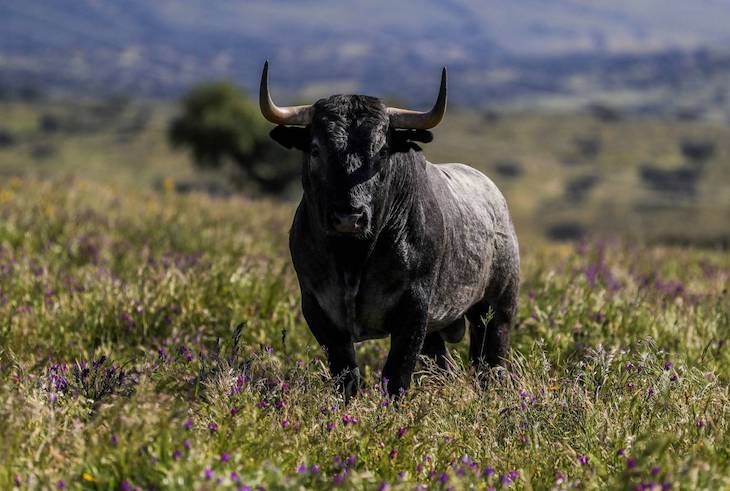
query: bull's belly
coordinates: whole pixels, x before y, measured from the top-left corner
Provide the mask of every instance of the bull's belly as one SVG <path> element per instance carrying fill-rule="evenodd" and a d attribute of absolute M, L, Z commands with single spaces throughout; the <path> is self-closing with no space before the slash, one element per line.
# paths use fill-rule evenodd
<path fill-rule="evenodd" d="M 452 302 L 447 302 L 442 299 L 434 299 L 429 306 L 428 319 L 428 328 L 429 332 L 437 331 L 451 324 L 458 319 L 464 316 L 467 311 L 475 304 L 482 299 L 483 290 L 478 294 L 473 294 L 464 296 Z"/>
<path fill-rule="evenodd" d="M 390 334 L 394 326 L 388 326 L 386 320 L 396 305 L 398 297 L 385 298 L 381 296 L 370 296 L 371 301 L 360 302 L 354 316 L 349 316 L 345 304 L 345 295 L 333 288 L 316 294 L 320 305 L 325 311 L 332 322 L 339 328 L 348 332 L 355 342 L 384 338 Z M 449 326 L 462 317 L 470 307 L 480 300 L 481 296 L 475 293 L 470 296 L 463 296 L 461 301 L 456 303 L 445 301 L 441 298 L 434 298 L 429 307 L 427 322 L 427 332 L 435 332 Z"/>

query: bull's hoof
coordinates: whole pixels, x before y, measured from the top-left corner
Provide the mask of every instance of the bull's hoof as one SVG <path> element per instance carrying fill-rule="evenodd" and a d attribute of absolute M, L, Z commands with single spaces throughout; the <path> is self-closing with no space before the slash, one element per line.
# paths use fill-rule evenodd
<path fill-rule="evenodd" d="M 355 396 L 359 390 L 362 384 L 362 380 L 358 366 L 343 375 L 342 385 L 342 389 L 344 393 L 345 403 L 347 404 L 351 398 Z"/>

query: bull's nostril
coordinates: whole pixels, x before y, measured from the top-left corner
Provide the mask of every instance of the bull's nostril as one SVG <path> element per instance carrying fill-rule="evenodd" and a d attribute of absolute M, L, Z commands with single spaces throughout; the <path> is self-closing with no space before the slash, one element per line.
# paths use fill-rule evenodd
<path fill-rule="evenodd" d="M 366 217 L 364 213 L 359 213 L 356 219 L 356 225 L 361 228 L 365 226 L 366 224 Z"/>
<path fill-rule="evenodd" d="M 353 233 L 364 229 L 367 223 L 367 218 L 365 212 L 359 211 L 354 213 L 348 212 L 340 212 L 334 211 L 332 214 L 332 225 L 335 230 L 342 233 Z"/>

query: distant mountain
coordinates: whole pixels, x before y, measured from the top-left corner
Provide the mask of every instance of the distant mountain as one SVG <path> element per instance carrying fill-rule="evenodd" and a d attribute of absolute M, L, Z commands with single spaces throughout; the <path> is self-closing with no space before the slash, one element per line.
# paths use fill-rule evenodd
<path fill-rule="evenodd" d="M 308 99 L 334 92 L 365 92 L 420 103 L 430 101 L 436 88 L 440 65 L 450 67 L 452 101 L 479 105 L 516 99 L 545 101 L 555 97 L 592 98 L 610 93 L 653 92 L 655 103 L 657 90 L 692 94 L 697 84 L 721 87 L 730 59 L 725 47 L 730 45 L 730 0 L 437 0 L 344 2 L 332 0 L 205 1 L 181 0 L 12 0 L 0 3 L 0 86 L 12 88 L 34 86 L 43 90 L 97 95 L 125 94 L 160 97 L 174 96 L 200 80 L 232 78 L 254 92 L 264 58 L 272 61 L 272 80 L 278 100 Z M 702 96 L 713 101 L 717 94 Z"/>

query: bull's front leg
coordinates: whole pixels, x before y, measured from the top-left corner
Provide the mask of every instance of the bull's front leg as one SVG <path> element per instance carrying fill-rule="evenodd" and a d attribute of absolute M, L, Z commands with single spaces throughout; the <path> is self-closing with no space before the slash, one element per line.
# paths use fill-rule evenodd
<path fill-rule="evenodd" d="M 383 378 L 387 385 L 387 390 L 390 395 L 397 396 L 409 388 L 413 371 L 422 349 L 427 330 L 428 298 L 424 290 L 412 290 L 405 294 L 389 316 L 387 321 L 391 331 L 391 347 L 383 371 Z"/>
<path fill-rule="evenodd" d="M 343 393 L 346 401 L 356 394 L 361 384 L 361 377 L 356 361 L 353 341 L 351 336 L 347 331 L 340 329 L 331 322 L 329 318 L 319 305 L 316 299 L 312 294 L 302 291 L 302 312 L 312 333 L 320 345 L 325 349 L 331 374 L 335 380 L 337 390 Z"/>

